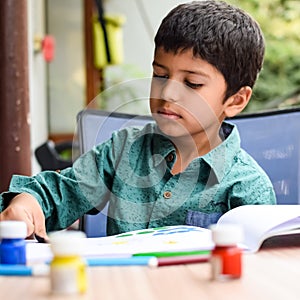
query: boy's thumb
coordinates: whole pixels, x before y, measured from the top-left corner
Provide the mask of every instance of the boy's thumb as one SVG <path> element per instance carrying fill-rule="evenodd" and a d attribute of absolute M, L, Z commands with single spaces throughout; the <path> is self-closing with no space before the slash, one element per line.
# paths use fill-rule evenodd
<path fill-rule="evenodd" d="M 40 242 L 48 242 L 49 240 L 49 238 L 46 231 L 45 220 L 44 216 L 42 215 L 41 217 L 35 218 L 34 223 L 34 232 L 36 239 Z"/>

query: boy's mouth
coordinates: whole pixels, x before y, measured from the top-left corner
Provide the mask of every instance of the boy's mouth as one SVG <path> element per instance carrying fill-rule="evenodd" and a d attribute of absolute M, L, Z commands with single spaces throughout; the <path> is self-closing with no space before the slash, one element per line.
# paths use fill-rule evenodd
<path fill-rule="evenodd" d="M 169 119 L 176 119 L 183 118 L 180 115 L 170 110 L 160 109 L 162 110 L 158 110 L 157 114 L 158 114 L 163 117 Z"/>

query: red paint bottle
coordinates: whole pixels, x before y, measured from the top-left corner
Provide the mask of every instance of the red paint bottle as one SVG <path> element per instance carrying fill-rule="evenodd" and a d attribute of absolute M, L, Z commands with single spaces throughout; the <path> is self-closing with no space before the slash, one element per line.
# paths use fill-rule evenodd
<path fill-rule="evenodd" d="M 243 234 L 241 226 L 228 224 L 229 225 L 214 225 L 211 227 L 212 233 L 212 238 L 215 246 L 211 254 L 211 264 L 212 280 L 224 280 L 240 278 L 242 275 L 242 249 L 236 244 L 242 242 Z"/>

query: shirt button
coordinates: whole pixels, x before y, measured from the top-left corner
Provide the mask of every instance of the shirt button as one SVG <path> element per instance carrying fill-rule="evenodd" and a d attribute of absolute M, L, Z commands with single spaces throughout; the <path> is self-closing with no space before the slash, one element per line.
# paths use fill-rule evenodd
<path fill-rule="evenodd" d="M 172 153 L 170 154 L 166 157 L 166 159 L 168 162 L 172 162 L 174 158 L 174 156 Z"/>
<path fill-rule="evenodd" d="M 168 191 L 165 191 L 163 195 L 165 199 L 168 199 L 172 197 L 172 192 Z"/>

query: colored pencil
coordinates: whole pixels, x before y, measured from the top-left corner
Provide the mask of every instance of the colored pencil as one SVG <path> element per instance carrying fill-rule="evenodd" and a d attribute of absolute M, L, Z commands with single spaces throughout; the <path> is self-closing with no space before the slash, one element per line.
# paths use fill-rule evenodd
<path fill-rule="evenodd" d="M 210 257 L 209 256 L 199 255 L 187 255 L 189 256 L 165 257 L 159 258 L 155 257 L 150 259 L 149 264 L 150 267 L 154 267 L 169 266 L 183 264 L 188 264 L 199 263 L 208 262 Z"/>
<path fill-rule="evenodd" d="M 211 251 L 209 250 L 192 250 L 190 251 L 173 251 L 157 252 L 153 252 L 137 253 L 133 254 L 133 257 L 146 256 L 154 256 L 159 258 L 162 257 L 174 257 L 181 256 L 198 255 L 202 255 L 206 256 L 210 255 Z"/>
<path fill-rule="evenodd" d="M 139 257 L 122 257 L 102 258 L 86 258 L 86 261 L 87 265 L 91 267 L 96 266 L 126 266 L 133 265 L 148 266 L 151 258 L 155 258 L 152 256 L 143 256 Z"/>
<path fill-rule="evenodd" d="M 17 265 L 1 264 L 0 267 L 0 276 L 44 276 L 49 275 L 50 271 L 50 267 L 47 264 L 29 266 L 23 265 Z"/>

